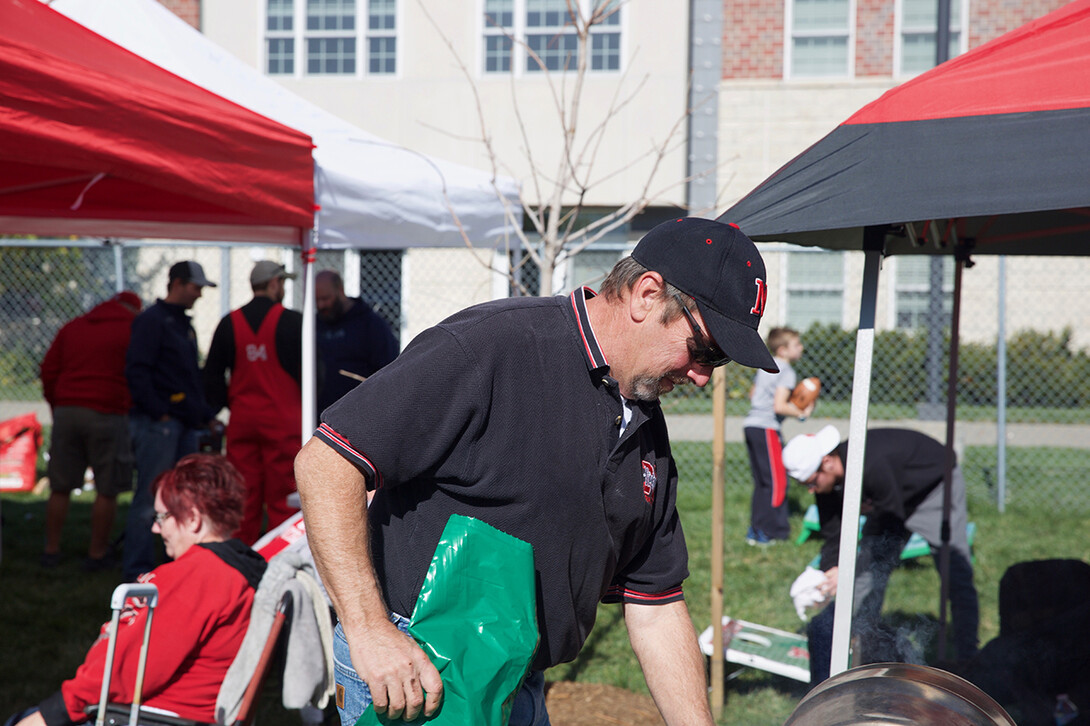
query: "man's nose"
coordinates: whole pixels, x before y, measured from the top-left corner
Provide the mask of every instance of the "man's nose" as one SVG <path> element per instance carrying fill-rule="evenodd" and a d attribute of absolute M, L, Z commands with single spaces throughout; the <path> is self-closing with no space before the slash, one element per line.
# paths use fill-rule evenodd
<path fill-rule="evenodd" d="M 690 368 L 687 374 L 688 378 L 697 386 L 701 388 L 705 387 L 710 382 L 714 368 L 694 363 Z"/>

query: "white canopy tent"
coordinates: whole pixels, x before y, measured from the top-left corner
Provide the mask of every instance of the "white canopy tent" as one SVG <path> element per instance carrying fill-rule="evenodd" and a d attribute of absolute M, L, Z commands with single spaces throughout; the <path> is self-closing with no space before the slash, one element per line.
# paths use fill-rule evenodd
<path fill-rule="evenodd" d="M 515 180 L 433 158 L 379 138 L 306 101 L 227 52 L 154 0 L 52 0 L 51 7 L 104 37 L 183 78 L 240 105 L 313 137 L 314 143 L 316 220 L 313 243 L 316 248 L 400 249 L 414 247 L 463 247 L 466 238 L 476 245 L 492 246 L 504 239 L 512 224 L 522 223 Z M 304 254 L 303 440 L 307 439 L 316 427 L 313 277 L 313 254 Z"/>

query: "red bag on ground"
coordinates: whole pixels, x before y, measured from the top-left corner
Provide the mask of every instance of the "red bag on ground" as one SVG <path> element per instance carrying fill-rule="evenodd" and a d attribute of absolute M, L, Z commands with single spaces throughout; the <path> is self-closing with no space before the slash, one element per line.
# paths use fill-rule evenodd
<path fill-rule="evenodd" d="M 34 412 L 23 415 L 0 422 L 0 491 L 30 491 L 34 488 L 36 480 L 36 467 L 38 452 L 42 442 L 42 427 Z"/>

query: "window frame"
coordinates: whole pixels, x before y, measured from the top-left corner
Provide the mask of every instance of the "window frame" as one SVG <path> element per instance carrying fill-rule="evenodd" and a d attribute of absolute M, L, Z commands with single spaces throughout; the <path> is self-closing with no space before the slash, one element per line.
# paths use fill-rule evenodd
<path fill-rule="evenodd" d="M 902 305 L 905 299 L 904 294 L 921 295 L 927 296 L 930 291 L 929 267 L 934 255 L 902 255 L 891 257 L 892 267 L 890 271 L 892 279 L 892 294 L 889 306 L 889 314 L 888 327 L 892 330 L 911 332 L 927 328 L 925 322 L 910 326 L 900 324 Z M 953 302 L 955 263 L 952 255 L 942 255 L 943 263 L 943 314 L 948 316 L 952 313 Z M 919 260 L 928 264 L 928 279 L 922 282 L 913 281 L 907 282 L 903 280 L 904 266 L 907 260 Z M 927 316 L 927 306 L 921 311 L 912 311 L 913 316 Z"/>
<path fill-rule="evenodd" d="M 329 79 L 346 78 L 396 78 L 400 76 L 402 64 L 400 57 L 401 44 L 399 40 L 400 31 L 403 26 L 403 8 L 405 0 L 392 0 L 394 7 L 393 15 L 395 27 L 372 30 L 369 23 L 370 15 L 370 0 L 354 0 L 354 28 L 350 30 L 308 30 L 306 25 L 307 17 L 307 0 L 289 0 L 293 27 L 291 31 L 269 31 L 269 0 L 265 0 L 262 9 L 262 68 L 264 75 L 275 78 L 325 78 Z M 354 68 L 351 72 L 310 72 L 307 67 L 309 60 L 309 41 L 326 38 L 349 38 L 352 48 Z M 394 41 L 393 72 L 372 72 L 370 49 L 372 39 L 390 38 Z M 270 72 L 270 44 L 271 40 L 290 40 L 292 47 L 291 62 L 293 66 L 291 72 Z"/>
<path fill-rule="evenodd" d="M 783 80 L 806 81 L 820 81 L 830 79 L 855 78 L 856 54 L 855 50 L 857 15 L 857 0 L 848 0 L 848 15 L 845 32 L 836 34 L 826 31 L 794 31 L 795 15 L 795 0 L 784 0 Z M 794 57 L 794 42 L 796 37 L 810 37 L 814 38 L 829 37 L 844 37 L 846 41 L 846 68 L 843 73 L 815 75 L 798 75 L 792 72 Z"/>
<path fill-rule="evenodd" d="M 488 38 L 505 37 L 504 29 L 485 21 L 486 0 L 479 0 L 477 4 L 477 34 L 478 54 L 476 73 L 478 77 L 506 77 L 513 73 L 516 78 L 530 78 L 563 71 L 563 67 L 546 70 L 538 68 L 523 46 L 531 35 L 542 35 L 527 24 L 528 0 L 511 0 L 512 10 L 512 25 L 506 28 L 513 37 L 509 68 L 492 70 L 488 69 Z M 588 14 L 597 2 L 613 2 L 618 4 L 616 22 L 605 25 L 598 25 L 591 29 L 591 40 L 588 50 L 593 56 L 589 59 L 587 72 L 594 75 L 619 74 L 624 71 L 627 28 L 627 3 L 616 0 L 575 0 L 581 13 Z M 593 69 L 594 36 L 618 36 L 617 49 L 606 57 L 616 56 L 616 68 Z M 547 29 L 555 29 L 562 26 L 532 26 Z M 535 69 L 528 68 L 531 62 L 535 64 Z M 572 34 L 561 31 L 556 34 Z M 564 27 L 571 27 L 566 21 Z"/>
<path fill-rule="evenodd" d="M 906 32 L 904 18 L 904 0 L 895 0 L 894 13 L 893 50 L 893 74 L 895 78 L 903 79 L 913 77 L 930 69 L 933 65 L 926 69 L 916 70 L 904 70 L 904 37 L 907 32 L 918 33 L 924 32 L 937 33 L 937 23 L 928 29 L 921 26 L 910 26 Z M 956 2 L 960 8 L 960 23 L 956 28 L 951 21 L 951 32 L 959 32 L 957 55 L 964 54 L 968 49 L 968 22 L 970 7 L 970 0 L 951 0 L 951 8 Z"/>
<path fill-rule="evenodd" d="M 835 324 L 842 327 L 846 326 L 846 297 L 849 255 L 843 250 L 828 250 L 802 247 L 791 245 L 784 247 L 780 260 L 780 274 L 782 294 L 781 299 L 782 318 L 781 323 L 801 330 L 809 327 L 816 322 L 823 324 Z M 804 323 L 791 319 L 791 296 L 792 292 L 833 292 L 839 296 L 839 316 L 835 321 L 811 320 Z M 803 259 L 807 255 L 834 255 L 839 255 L 840 275 L 838 281 L 818 283 L 808 282 L 793 282 L 791 278 L 791 260 Z"/>

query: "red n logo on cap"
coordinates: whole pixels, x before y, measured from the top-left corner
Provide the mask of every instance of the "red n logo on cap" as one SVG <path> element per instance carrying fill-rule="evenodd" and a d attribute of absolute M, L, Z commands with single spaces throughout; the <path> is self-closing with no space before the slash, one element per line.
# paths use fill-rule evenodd
<path fill-rule="evenodd" d="M 758 316 L 763 316 L 763 313 L 767 296 L 767 287 L 764 280 L 757 278 L 754 279 L 757 289 L 756 301 L 750 312 Z"/>

